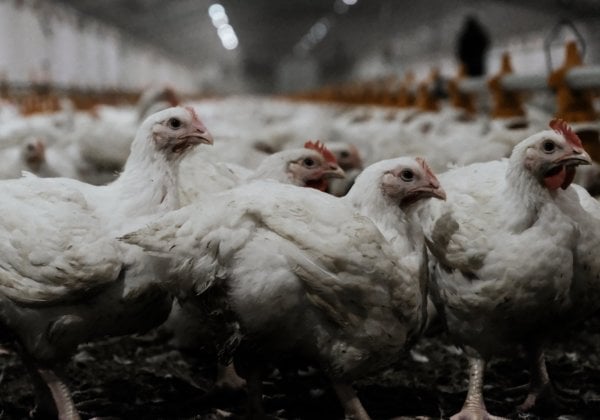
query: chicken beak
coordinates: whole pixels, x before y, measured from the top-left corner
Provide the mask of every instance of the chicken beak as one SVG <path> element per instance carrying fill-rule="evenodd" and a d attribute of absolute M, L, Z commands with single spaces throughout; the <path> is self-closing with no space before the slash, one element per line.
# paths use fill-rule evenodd
<path fill-rule="evenodd" d="M 446 194 L 445 192 L 438 183 L 431 182 L 429 184 L 414 188 L 405 195 L 402 199 L 400 203 L 401 206 L 405 206 L 410 205 L 419 201 L 430 198 L 435 198 L 440 199 L 446 201 Z"/>
<path fill-rule="evenodd" d="M 177 137 L 178 141 L 171 150 L 175 153 L 182 153 L 197 145 L 202 144 L 213 145 L 213 139 L 211 135 L 208 131 L 204 126 L 196 126 L 195 124 L 193 129 Z"/>
<path fill-rule="evenodd" d="M 428 175 L 430 175 L 426 178 L 428 181 L 428 186 L 424 187 L 424 191 L 429 194 L 429 196 L 433 198 L 437 198 L 441 200 L 446 200 L 446 191 L 442 188 L 440 183 L 436 176 L 429 169 Z"/>
<path fill-rule="evenodd" d="M 429 194 L 430 192 L 432 198 L 437 198 L 441 200 L 446 201 L 446 192 L 439 184 L 436 186 L 432 185 L 430 191 L 429 189 Z"/>
<path fill-rule="evenodd" d="M 415 188 L 414 192 L 422 198 L 437 198 L 441 200 L 446 200 L 446 193 L 436 176 L 429 169 L 426 176 L 421 185 Z"/>
<path fill-rule="evenodd" d="M 204 125 L 199 121 L 193 121 L 192 126 L 195 130 L 192 135 L 193 136 L 197 137 L 200 139 L 200 143 L 208 144 L 209 145 L 213 145 L 214 141 L 212 136 L 208 131 Z"/>
<path fill-rule="evenodd" d="M 543 183 L 545 187 L 551 190 L 555 190 L 559 188 L 567 189 L 574 179 L 576 172 L 576 167 L 579 165 L 588 165 L 592 163 L 592 161 L 588 153 L 582 147 L 572 147 L 570 150 L 568 149 L 560 156 L 556 159 L 552 161 L 548 171 L 544 173 Z"/>
<path fill-rule="evenodd" d="M 553 162 L 556 164 L 559 165 L 590 165 L 592 162 L 592 160 L 588 153 L 582 148 L 577 148 L 573 147 L 569 152 L 564 154 Z"/>
<path fill-rule="evenodd" d="M 201 126 L 194 126 L 194 130 L 183 135 L 181 138 L 184 138 L 190 145 L 205 144 L 209 145 L 213 145 L 214 141 L 212 136 L 205 127 Z"/>
<path fill-rule="evenodd" d="M 445 201 L 447 197 L 445 190 L 439 186 L 438 187 L 431 190 L 431 197 L 440 199 L 441 200 Z"/>
<path fill-rule="evenodd" d="M 437 183 L 430 183 L 429 185 L 415 189 L 414 192 L 418 194 L 421 198 L 436 198 L 445 201 L 447 197 L 444 189 Z"/>
<path fill-rule="evenodd" d="M 323 172 L 323 177 L 326 178 L 345 178 L 346 175 L 343 169 L 336 164 L 329 164 L 328 168 Z"/>

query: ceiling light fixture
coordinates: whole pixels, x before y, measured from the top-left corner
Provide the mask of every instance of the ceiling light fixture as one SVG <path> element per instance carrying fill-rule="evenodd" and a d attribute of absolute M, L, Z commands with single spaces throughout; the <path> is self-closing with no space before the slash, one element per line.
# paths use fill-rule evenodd
<path fill-rule="evenodd" d="M 318 20 L 300 40 L 293 48 L 293 54 L 301 56 L 305 56 L 318 44 L 325 38 L 331 29 L 335 26 L 337 18 L 334 15 L 330 14 L 329 15 Z M 356 4 L 358 0 L 335 0 L 333 4 L 334 12 L 340 15 L 346 13 L 352 5 Z"/>
<path fill-rule="evenodd" d="M 239 45 L 239 41 L 233 27 L 229 24 L 229 20 L 224 7 L 220 4 L 216 3 L 209 6 L 208 13 L 212 21 L 213 26 L 216 28 L 223 47 L 228 50 L 233 50 Z"/>

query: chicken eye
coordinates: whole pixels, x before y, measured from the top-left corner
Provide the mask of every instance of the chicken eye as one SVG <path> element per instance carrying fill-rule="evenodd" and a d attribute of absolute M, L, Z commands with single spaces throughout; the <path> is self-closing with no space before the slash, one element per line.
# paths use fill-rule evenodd
<path fill-rule="evenodd" d="M 182 123 L 179 119 L 175 118 L 170 118 L 167 123 L 170 129 L 177 129 L 181 128 L 182 124 Z"/>
<path fill-rule="evenodd" d="M 542 145 L 543 150 L 544 152 L 549 153 L 553 152 L 555 150 L 556 146 L 554 142 L 550 140 L 546 140 Z"/>
<path fill-rule="evenodd" d="M 405 181 L 412 181 L 414 178 L 414 174 L 411 170 L 405 169 L 406 170 L 402 170 L 400 174 L 401 179 Z"/>
<path fill-rule="evenodd" d="M 348 158 L 350 155 L 350 153 L 346 151 L 341 151 L 340 153 L 340 157 L 346 159 L 344 158 Z"/>
<path fill-rule="evenodd" d="M 315 162 L 314 159 L 310 158 L 305 158 L 303 161 L 304 166 L 309 167 L 310 167 L 314 166 Z"/>

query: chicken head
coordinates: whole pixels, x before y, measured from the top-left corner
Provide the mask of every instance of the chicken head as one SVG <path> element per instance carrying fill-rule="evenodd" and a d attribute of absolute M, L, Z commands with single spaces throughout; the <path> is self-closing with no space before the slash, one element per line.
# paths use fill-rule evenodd
<path fill-rule="evenodd" d="M 213 144 L 213 138 L 197 115 L 194 109 L 190 107 L 175 107 L 157 113 L 147 119 L 143 124 L 151 124 L 151 130 L 154 142 L 158 150 L 162 151 L 170 157 L 179 157 L 192 147 L 201 143 L 208 144 Z"/>
<path fill-rule="evenodd" d="M 410 159 L 401 159 L 398 164 L 384 173 L 381 180 L 381 186 L 384 193 L 391 199 L 398 202 L 401 207 L 407 206 L 423 198 L 437 198 L 445 200 L 446 195 L 437 178 L 427 164 L 422 158 Z"/>
<path fill-rule="evenodd" d="M 591 158 L 583 148 L 581 141 L 571 129 L 563 120 L 556 119 L 549 122 L 553 131 L 548 130 L 535 134 L 515 147 L 513 154 L 524 154 L 524 168 L 531 171 L 538 180 L 547 188 L 552 191 L 559 188 L 566 189 L 572 182 L 575 176 L 576 166 L 583 164 L 591 164 Z"/>
<path fill-rule="evenodd" d="M 287 172 L 293 184 L 317 189 L 321 191 L 326 191 L 328 186 L 328 180 L 332 178 L 343 178 L 345 175 L 344 170 L 339 166 L 335 157 L 319 140 L 315 143 L 308 141 L 305 145 L 305 149 L 301 150 L 300 155 L 289 161 L 287 168 Z"/>
<path fill-rule="evenodd" d="M 26 140 L 24 147 L 22 151 L 23 155 L 23 159 L 28 167 L 35 171 L 39 169 L 40 165 L 44 163 L 46 159 L 45 154 L 46 147 L 44 139 L 40 138 L 35 138 L 33 137 Z"/>
<path fill-rule="evenodd" d="M 355 170 L 363 170 L 363 164 L 360 153 L 358 149 L 355 145 L 341 142 L 337 142 L 335 143 L 328 143 L 328 147 L 331 151 L 335 157 L 339 165 L 344 171 Z"/>

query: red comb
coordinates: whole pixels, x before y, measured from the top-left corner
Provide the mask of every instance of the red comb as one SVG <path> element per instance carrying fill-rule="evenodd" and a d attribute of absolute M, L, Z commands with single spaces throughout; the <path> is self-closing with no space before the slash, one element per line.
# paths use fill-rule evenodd
<path fill-rule="evenodd" d="M 556 118 L 550 121 L 549 125 L 553 130 L 559 134 L 563 135 L 567 141 L 567 142 L 576 147 L 583 148 L 582 142 L 575 132 L 571 128 L 563 119 Z"/>
<path fill-rule="evenodd" d="M 324 157 L 327 162 L 338 164 L 334 154 L 328 149 L 326 147 L 320 140 L 317 140 L 316 143 L 309 140 L 303 146 L 308 149 L 312 149 L 318 151 Z"/>

